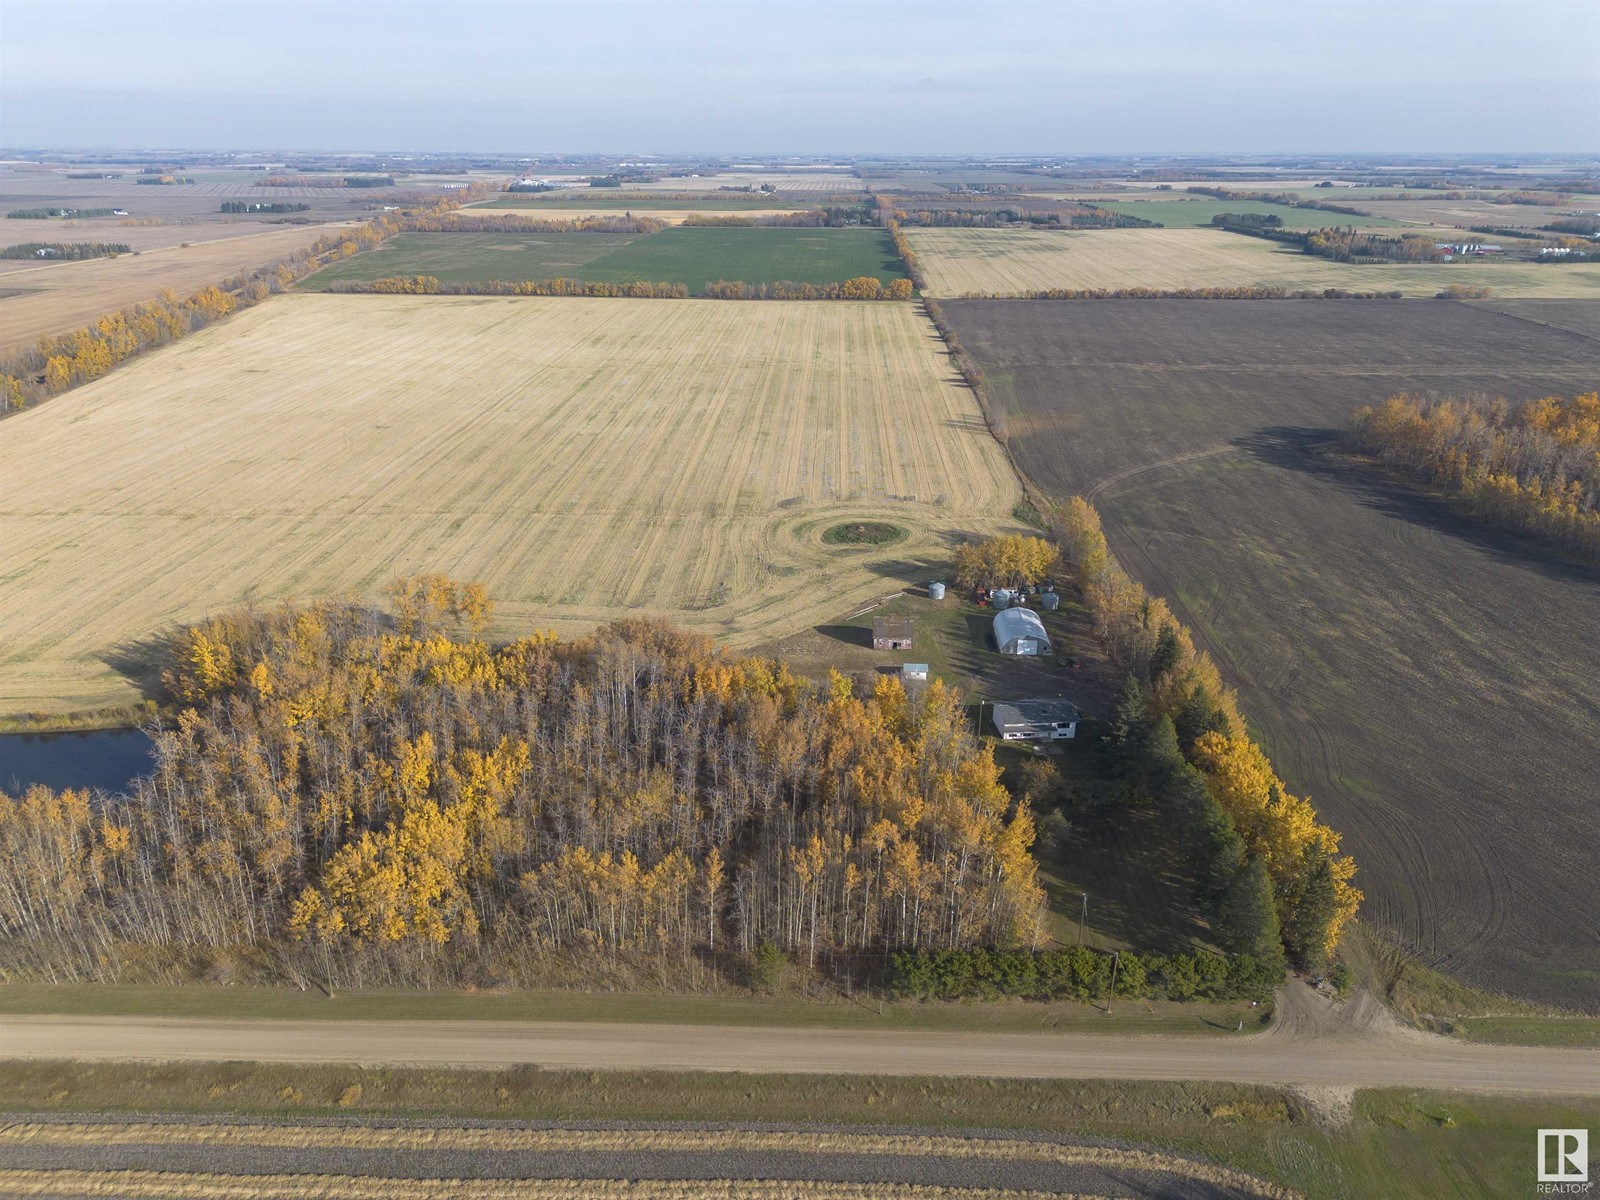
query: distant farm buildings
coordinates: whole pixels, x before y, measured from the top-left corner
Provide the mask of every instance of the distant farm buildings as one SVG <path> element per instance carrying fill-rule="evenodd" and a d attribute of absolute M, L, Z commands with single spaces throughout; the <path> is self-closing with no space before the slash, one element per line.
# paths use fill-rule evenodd
<path fill-rule="evenodd" d="M 992 707 L 992 720 L 995 731 L 1004 740 L 1053 740 L 1074 738 L 1080 717 L 1077 708 L 1069 701 L 1058 700 L 1023 700 L 1008 702 L 995 702 Z"/>
<path fill-rule="evenodd" d="M 879 650 L 911 650 L 913 641 L 913 619 L 906 616 L 880 616 L 873 619 L 873 648 Z"/>
<path fill-rule="evenodd" d="M 904 682 L 926 683 L 929 677 L 930 665 L 926 663 L 916 663 L 906 662 L 901 669 L 901 677 Z"/>
<path fill-rule="evenodd" d="M 1028 609 L 1017 607 L 1008 607 L 996 613 L 993 619 L 993 628 L 996 648 L 1003 654 L 1037 656 L 1051 652 L 1051 643 L 1042 621 L 1036 613 Z"/>
<path fill-rule="evenodd" d="M 1487 244 L 1471 242 L 1462 243 L 1436 243 L 1435 248 L 1447 256 L 1482 256 L 1503 253 L 1503 247 L 1497 244 Z"/>

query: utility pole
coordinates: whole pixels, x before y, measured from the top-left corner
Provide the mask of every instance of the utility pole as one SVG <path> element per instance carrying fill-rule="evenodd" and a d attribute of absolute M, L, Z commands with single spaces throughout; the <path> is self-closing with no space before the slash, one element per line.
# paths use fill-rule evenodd
<path fill-rule="evenodd" d="M 1082 948 L 1088 905 L 1088 896 L 1086 891 L 1082 893 L 1082 908 L 1078 933 L 1077 946 Z"/>
<path fill-rule="evenodd" d="M 1120 956 L 1120 951 L 1113 951 L 1113 967 L 1110 986 L 1107 999 L 1107 1015 L 1111 1016 L 1115 985 Z"/>

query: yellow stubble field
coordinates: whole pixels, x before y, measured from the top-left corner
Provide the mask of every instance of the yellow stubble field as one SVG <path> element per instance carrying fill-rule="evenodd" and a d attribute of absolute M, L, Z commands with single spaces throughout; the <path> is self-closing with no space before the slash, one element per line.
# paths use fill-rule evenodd
<path fill-rule="evenodd" d="M 63 711 L 129 702 L 150 642 L 182 623 L 245 601 L 348 595 L 376 597 L 393 576 L 428 571 L 484 581 L 499 602 L 496 634 L 547 628 L 574 635 L 625 612 L 660 615 L 744 645 L 832 618 L 940 567 L 950 538 L 1010 529 L 1019 486 L 966 389 L 953 382 L 929 322 L 910 304 L 289 295 L 276 298 L 0 425 L 7 484 L 0 501 L 0 714 Z M 886 520 L 910 532 L 899 544 L 873 548 L 827 546 L 821 535 L 835 523 Z"/>
<path fill-rule="evenodd" d="M 979 294 L 1005 295 L 1053 289 L 1184 288 L 1274 286 L 1293 290 L 1339 288 L 1354 291 L 1399 291 L 1407 297 L 1431 297 L 1451 284 L 1487 287 L 1500 298 L 1600 298 L 1600 263 L 1563 265 L 1479 260 L 1440 264 L 1347 264 L 1311 256 L 1272 241 L 1205 228 L 1054 231 L 987 229 L 912 229 L 906 231 L 927 278 L 929 295 L 943 297 Z"/>

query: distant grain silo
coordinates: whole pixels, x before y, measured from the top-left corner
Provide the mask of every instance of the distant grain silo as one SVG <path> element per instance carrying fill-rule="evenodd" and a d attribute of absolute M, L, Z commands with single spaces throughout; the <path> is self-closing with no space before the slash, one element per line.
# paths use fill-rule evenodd
<path fill-rule="evenodd" d="M 946 586 L 943 582 L 935 581 L 928 584 L 928 598 L 933 601 L 942 601 L 945 597 Z"/>
<path fill-rule="evenodd" d="M 1046 611 L 1055 611 L 1059 608 L 1060 598 L 1058 594 L 1050 589 L 1041 593 L 1038 599 L 1040 608 Z"/>

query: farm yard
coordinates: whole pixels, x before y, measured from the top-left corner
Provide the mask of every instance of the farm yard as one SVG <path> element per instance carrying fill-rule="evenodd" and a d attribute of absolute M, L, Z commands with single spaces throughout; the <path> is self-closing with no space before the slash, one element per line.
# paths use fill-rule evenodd
<path fill-rule="evenodd" d="M 647 236 L 580 233 L 556 234 L 477 234 L 435 233 L 399 235 L 377 250 L 343 261 L 309 279 L 304 286 L 315 291 L 335 282 L 428 274 L 459 281 L 541 279 L 564 277 L 599 283 L 661 282 L 682 285 L 697 293 L 712 281 L 725 280 L 755 284 L 783 282 L 830 284 L 865 275 L 886 283 L 906 276 L 886 231 L 878 228 L 767 228 L 698 226 L 668 228 Z"/>
<path fill-rule="evenodd" d="M 1123 229 L 1080 231 L 922 228 L 905 231 L 928 279 L 928 294 L 941 298 L 968 295 L 1012 295 L 1041 290 L 1146 288 L 1164 290 L 1211 287 L 1280 287 L 1292 290 L 1339 288 L 1355 291 L 1399 291 L 1407 297 L 1428 298 L 1452 284 L 1490 287 L 1496 297 L 1600 298 L 1600 263 L 1566 264 L 1479 261 L 1432 264 L 1346 264 L 1318 258 L 1272 241 L 1210 229 Z"/>
<path fill-rule="evenodd" d="M 950 538 L 1009 530 L 1019 486 L 966 389 L 951 382 L 932 327 L 911 304 L 280 296 L 0 425 L 0 452 L 10 466 L 0 526 L 8 567 L 0 604 L 0 712 L 59 712 L 132 700 L 150 641 L 179 623 L 247 600 L 377 593 L 395 575 L 434 570 L 483 581 L 500 602 L 497 635 L 547 628 L 576 635 L 620 614 L 656 614 L 743 645 L 822 621 L 928 574 L 947 558 Z M 887 520 L 908 530 L 907 539 L 883 547 L 826 546 L 822 533 L 846 519 Z"/>
<path fill-rule="evenodd" d="M 1240 688 L 1243 707 L 1291 788 L 1312 798 L 1360 865 L 1365 917 L 1435 964 L 1474 983 L 1548 1002 L 1591 1005 L 1600 971 L 1600 894 L 1591 886 L 1590 849 L 1600 836 L 1592 789 L 1600 767 L 1600 574 L 1459 518 L 1440 503 L 1381 477 L 1338 452 L 1336 434 L 1354 407 L 1402 390 L 1502 393 L 1515 398 L 1593 390 L 1600 330 L 1595 303 L 1152 301 L 1117 303 L 949 301 L 944 315 L 984 368 L 1020 469 L 1053 495 L 1087 494 L 1101 510 L 1114 552 L 1200 635 Z"/>

